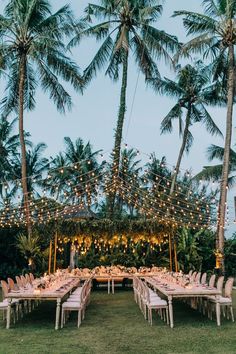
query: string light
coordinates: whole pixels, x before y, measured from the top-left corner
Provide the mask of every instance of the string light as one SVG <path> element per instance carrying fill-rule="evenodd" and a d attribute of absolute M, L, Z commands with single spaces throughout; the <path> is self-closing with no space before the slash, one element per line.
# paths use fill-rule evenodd
<path fill-rule="evenodd" d="M 129 205 L 133 205 L 137 211 L 142 213 L 145 216 L 156 220 L 167 225 L 178 226 L 191 226 L 208 227 L 214 220 L 210 217 L 211 212 L 209 206 L 205 201 L 205 198 L 201 197 L 201 204 L 196 200 L 191 190 L 189 193 L 192 199 L 187 198 L 184 190 L 178 186 L 176 191 L 173 197 L 168 195 L 168 187 L 171 181 L 162 176 L 154 175 L 156 181 L 165 180 L 166 187 L 161 186 L 162 190 L 159 191 L 159 183 L 155 187 L 150 185 L 150 181 L 144 177 L 144 183 L 148 184 L 146 192 L 142 187 L 138 186 L 134 177 L 130 178 L 127 174 L 124 168 L 122 172 L 126 179 L 123 179 L 119 176 L 114 178 L 111 184 L 109 179 L 109 175 L 103 171 L 100 175 L 96 175 L 96 169 L 93 170 L 79 176 L 79 182 L 74 186 L 74 178 L 65 181 L 65 185 L 71 187 L 71 192 L 64 190 L 64 195 L 68 201 L 72 199 L 79 198 L 81 207 L 85 206 L 83 199 L 90 203 L 98 196 L 102 198 L 108 196 L 112 193 L 119 193 L 120 197 Z M 54 199 L 50 201 L 43 199 L 29 202 L 30 216 L 31 223 L 41 222 L 45 223 L 55 219 L 63 219 L 64 211 L 66 206 L 71 207 L 71 204 L 65 203 L 62 205 L 52 205 L 57 203 Z M 16 209 L 11 206 L 6 206 L 4 211 L 0 212 L 0 226 L 4 227 L 7 226 L 19 225 L 21 223 L 25 225 L 24 214 L 25 210 L 24 206 L 18 205 Z M 51 170 L 44 181 L 52 178 L 53 174 Z M 50 188 L 54 187 L 57 191 L 59 186 L 55 184 L 50 185 Z M 44 189 L 43 193 L 46 198 L 46 189 Z M 64 168 L 60 169 L 61 173 L 65 172 Z M 82 187 L 83 192 L 77 190 Z M 208 216 L 201 216 L 205 212 Z M 101 183 L 100 178 L 105 181 Z M 78 163 L 75 165 L 78 170 Z M 115 160 L 115 166 L 118 165 Z M 163 168 L 166 165 L 162 163 Z"/>

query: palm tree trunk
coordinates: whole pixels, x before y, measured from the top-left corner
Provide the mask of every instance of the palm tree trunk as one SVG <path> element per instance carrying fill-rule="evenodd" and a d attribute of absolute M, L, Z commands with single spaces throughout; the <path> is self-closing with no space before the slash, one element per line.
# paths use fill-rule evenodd
<path fill-rule="evenodd" d="M 120 156 L 121 150 L 121 146 L 123 130 L 126 108 L 126 96 L 127 88 L 128 66 L 128 52 L 126 52 L 124 57 L 123 64 L 122 83 L 121 87 L 120 102 L 118 117 L 117 124 L 115 132 L 115 141 L 113 153 L 112 174 L 111 182 L 112 188 L 115 187 L 111 194 L 109 198 L 109 218 L 113 217 L 114 208 L 116 193 L 116 184 L 119 174 Z"/>
<path fill-rule="evenodd" d="M 176 165 L 174 174 L 173 174 L 171 186 L 170 191 L 170 195 L 172 195 L 174 191 L 175 186 L 177 177 L 179 172 L 182 159 L 186 146 L 187 142 L 188 130 L 189 130 L 191 114 L 191 105 L 188 109 L 186 119 L 185 129 L 184 130 L 182 144 L 179 153 Z"/>
<path fill-rule="evenodd" d="M 31 226 L 30 215 L 28 197 L 27 179 L 26 156 L 26 149 L 24 135 L 24 94 L 25 77 L 26 67 L 26 56 L 22 54 L 20 62 L 19 90 L 19 134 L 21 150 L 21 168 L 22 182 L 23 196 L 24 210 L 26 218 L 28 236 L 30 239 L 32 232 L 32 228 Z"/>
<path fill-rule="evenodd" d="M 227 191 L 229 171 L 229 167 L 230 161 L 229 162 L 231 144 L 232 132 L 232 125 L 234 93 L 234 72 L 235 68 L 234 57 L 234 47 L 232 43 L 229 48 L 228 57 L 229 58 L 228 75 L 227 103 L 226 131 L 225 140 L 222 174 L 221 181 L 220 195 L 218 215 L 218 221 L 216 243 L 216 247 L 222 255 L 221 269 L 224 273 L 224 237 L 225 217 L 227 198 Z"/>

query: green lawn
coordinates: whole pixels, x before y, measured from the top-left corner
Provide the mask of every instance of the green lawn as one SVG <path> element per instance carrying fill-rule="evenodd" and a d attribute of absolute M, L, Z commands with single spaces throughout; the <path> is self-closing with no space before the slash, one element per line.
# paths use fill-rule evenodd
<path fill-rule="evenodd" d="M 78 330 L 76 326 L 76 316 L 74 315 L 63 330 L 54 331 L 55 304 L 47 302 L 42 304 L 32 313 L 19 322 L 9 330 L 5 329 L 2 320 L 0 324 L 0 354 L 41 354 L 46 353 L 50 354 L 91 353 L 107 354 L 124 353 L 136 354 L 151 353 L 159 354 L 202 353 L 206 354 L 217 353 L 223 354 L 228 353 L 232 354 L 236 353 L 236 324 L 223 319 L 221 328 L 217 328 L 215 321 L 210 321 L 184 304 L 178 302 L 174 303 L 175 328 L 171 329 L 158 318 L 152 327 L 145 321 L 138 307 L 134 301 L 132 291 L 123 291 L 119 290 L 113 295 L 109 295 L 104 291 L 97 291 L 92 293 L 91 303 L 86 313 L 86 318 Z"/>

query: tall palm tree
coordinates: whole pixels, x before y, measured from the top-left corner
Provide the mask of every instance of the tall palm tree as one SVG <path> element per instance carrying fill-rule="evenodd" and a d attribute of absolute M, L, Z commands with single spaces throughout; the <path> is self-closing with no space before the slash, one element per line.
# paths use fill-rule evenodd
<path fill-rule="evenodd" d="M 31 235 L 31 227 L 29 211 L 27 183 L 26 151 L 24 135 L 24 110 L 35 108 L 35 92 L 39 83 L 44 91 L 47 92 L 59 111 L 64 112 L 66 108 L 71 108 L 71 98 L 58 79 L 59 76 L 65 81 L 71 83 L 76 90 L 81 90 L 82 84 L 82 80 L 79 74 L 77 65 L 66 55 L 66 48 L 64 44 L 64 39 L 70 35 L 73 30 L 71 24 L 72 18 L 72 14 L 68 5 L 64 6 L 55 13 L 52 14 L 50 0 L 9 0 L 0 19 L 1 56 L 3 61 L 8 69 L 8 77 L 6 91 L 8 96 L 3 100 L 4 108 L 4 114 L 7 115 L 13 110 L 17 111 L 19 122 L 19 132 L 21 148 L 22 173 L 22 184 L 28 229 L 28 234 Z"/>
<path fill-rule="evenodd" d="M 177 75 L 177 81 L 166 78 L 157 81 L 155 80 L 149 80 L 150 84 L 161 94 L 175 99 L 177 102 L 171 109 L 167 115 L 163 120 L 161 124 L 161 133 L 171 133 L 173 130 L 173 122 L 177 119 L 179 123 L 179 134 L 182 139 L 182 141 L 172 179 L 170 191 L 170 195 L 173 194 L 176 182 L 184 152 L 188 153 L 192 145 L 194 138 L 190 130 L 192 125 L 199 122 L 205 125 L 207 131 L 212 135 L 217 134 L 222 136 L 222 134 L 214 122 L 206 108 L 206 106 L 212 103 L 212 99 L 215 104 L 216 98 L 208 93 L 212 88 L 208 72 L 201 62 L 197 62 L 195 66 L 189 65 L 189 64 L 183 67 L 179 67 Z"/>
<path fill-rule="evenodd" d="M 203 0 L 204 14 L 185 11 L 176 11 L 173 16 L 184 16 L 183 22 L 188 35 L 197 35 L 193 39 L 183 46 L 182 53 L 202 53 L 205 58 L 213 58 L 215 70 L 222 79 L 227 85 L 227 106 L 226 127 L 224 153 L 220 192 L 219 209 L 219 218 L 216 245 L 217 249 L 224 255 L 224 235 L 225 217 L 227 197 L 227 187 L 229 171 L 229 161 L 232 133 L 232 124 L 235 84 L 235 59 L 236 29 L 235 25 L 236 17 L 236 2 L 233 0 Z M 222 268 L 224 271 L 224 258 L 222 258 Z"/>
<path fill-rule="evenodd" d="M 89 81 L 96 76 L 97 72 L 106 66 L 106 74 L 114 81 L 118 81 L 120 74 L 120 70 L 122 67 L 122 78 L 119 109 L 115 133 L 115 140 L 113 154 L 112 179 L 115 181 L 119 172 L 121 145 L 126 108 L 126 98 L 128 75 L 128 65 L 131 52 L 133 53 L 135 61 L 139 68 L 146 78 L 155 77 L 160 77 L 156 61 L 164 58 L 167 62 L 171 62 L 170 54 L 176 51 L 179 47 L 177 38 L 153 26 L 162 14 L 162 8 L 161 1 L 157 0 L 100 0 L 99 5 L 95 4 L 89 4 L 85 10 L 86 14 L 84 21 L 86 28 L 81 31 L 81 22 L 78 35 L 71 41 L 70 46 L 76 45 L 82 38 L 91 36 L 95 37 L 98 42 L 102 40 L 102 44 L 91 62 L 84 72 L 85 80 Z M 88 25 L 94 17 L 95 25 Z M 110 205 L 114 204 L 114 197 Z M 112 205 L 111 207 L 111 216 L 112 214 Z"/>

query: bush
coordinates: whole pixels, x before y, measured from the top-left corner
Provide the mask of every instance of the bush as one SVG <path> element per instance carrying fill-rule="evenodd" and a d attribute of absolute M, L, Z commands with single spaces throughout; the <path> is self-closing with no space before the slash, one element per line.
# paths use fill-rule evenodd
<path fill-rule="evenodd" d="M 15 265 L 13 265 L 13 266 L 7 263 L 3 263 L 1 264 L 0 265 L 0 279 L 4 279 L 5 280 L 9 277 L 15 279 L 16 274 L 17 275 L 19 275 L 23 272 Z"/>

